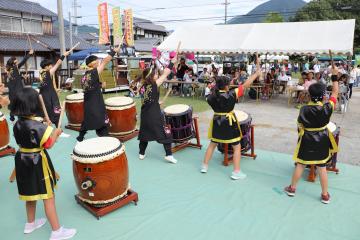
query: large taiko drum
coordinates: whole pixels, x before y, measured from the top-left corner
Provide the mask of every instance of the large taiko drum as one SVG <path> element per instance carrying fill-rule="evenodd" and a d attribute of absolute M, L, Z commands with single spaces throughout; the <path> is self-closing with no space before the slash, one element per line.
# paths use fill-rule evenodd
<path fill-rule="evenodd" d="M 132 98 L 126 97 L 112 97 L 114 98 L 109 98 L 105 100 L 106 107 L 108 116 L 110 121 L 110 127 L 109 134 L 115 136 L 121 136 L 130 134 L 136 131 L 136 108 L 135 103 Z"/>
<path fill-rule="evenodd" d="M 247 113 L 239 110 L 234 110 L 237 120 L 239 123 L 242 133 L 243 136 L 240 142 L 241 144 L 241 152 L 244 153 L 250 150 L 251 148 L 251 124 L 252 120 L 251 116 Z M 218 144 L 218 150 L 222 153 L 224 153 L 224 144 Z M 228 153 L 231 154 L 233 153 L 233 149 L 229 143 Z"/>
<path fill-rule="evenodd" d="M 68 123 L 69 127 L 71 127 L 80 128 L 84 118 L 84 94 L 82 93 L 76 93 L 78 94 L 73 94 L 66 96 L 66 102 L 65 107 L 66 115 L 68 119 Z"/>
<path fill-rule="evenodd" d="M 2 150 L 8 147 L 10 139 L 9 130 L 9 128 L 5 117 L 3 113 L 1 111 L 0 113 L 0 150 Z"/>
<path fill-rule="evenodd" d="M 73 162 L 73 172 L 76 184 L 79 192 L 78 196 L 82 201 L 90 204 L 96 207 L 101 207 L 109 205 L 126 196 L 129 189 L 128 172 L 128 167 L 127 158 L 125 152 L 125 147 L 118 139 L 111 137 L 102 137 L 98 138 L 94 138 L 82 141 L 75 146 L 72 156 Z"/>
<path fill-rule="evenodd" d="M 195 132 L 193 124 L 192 112 L 192 107 L 184 104 L 175 104 L 177 105 L 172 105 L 165 108 L 164 111 L 166 124 L 171 126 L 171 130 L 174 143 L 181 143 L 191 139 L 195 137 Z"/>
<path fill-rule="evenodd" d="M 329 122 L 327 126 L 330 131 L 333 135 L 334 137 L 337 141 L 339 140 L 340 132 L 340 127 L 338 127 L 335 123 L 331 122 Z M 335 154 L 337 153 L 333 154 L 330 162 L 332 163 L 336 163 L 337 161 L 337 154 Z"/>

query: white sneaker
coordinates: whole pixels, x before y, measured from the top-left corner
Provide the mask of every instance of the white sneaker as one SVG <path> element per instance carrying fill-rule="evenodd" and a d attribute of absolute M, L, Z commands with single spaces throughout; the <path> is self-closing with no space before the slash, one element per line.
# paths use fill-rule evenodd
<path fill-rule="evenodd" d="M 248 176 L 247 175 L 241 171 L 237 172 L 232 172 L 231 179 L 235 180 L 244 179 Z"/>
<path fill-rule="evenodd" d="M 45 218 L 39 218 L 41 219 L 37 219 L 32 223 L 26 223 L 25 226 L 24 230 L 24 234 L 28 234 L 31 233 L 37 229 L 42 227 L 47 221 Z"/>
<path fill-rule="evenodd" d="M 50 240 L 63 240 L 72 238 L 76 233 L 77 232 L 76 229 L 67 229 L 63 227 L 60 227 L 60 229 L 56 231 L 52 231 L 50 238 Z"/>
<path fill-rule="evenodd" d="M 168 156 L 167 157 L 166 155 L 165 160 L 171 163 L 176 164 L 177 162 L 177 160 L 171 155 Z"/>
<path fill-rule="evenodd" d="M 70 136 L 70 134 L 67 134 L 63 132 L 60 134 L 61 139 L 62 138 L 69 138 Z"/>
<path fill-rule="evenodd" d="M 201 168 L 200 172 L 203 173 L 207 173 L 208 169 L 208 165 L 203 163 L 201 167 Z"/>
<path fill-rule="evenodd" d="M 139 154 L 139 159 L 141 160 L 145 159 L 145 155 L 143 155 Z"/>

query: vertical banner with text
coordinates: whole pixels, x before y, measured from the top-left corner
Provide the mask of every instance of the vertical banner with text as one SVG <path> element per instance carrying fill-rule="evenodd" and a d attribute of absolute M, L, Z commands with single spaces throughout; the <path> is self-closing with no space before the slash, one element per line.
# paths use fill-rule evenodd
<path fill-rule="evenodd" d="M 109 38 L 110 34 L 109 29 L 108 16 L 107 3 L 102 3 L 98 5 L 98 9 L 99 27 L 99 44 L 105 44 L 109 43 Z"/>
<path fill-rule="evenodd" d="M 121 45 L 122 43 L 123 32 L 122 31 L 122 22 L 120 10 L 120 7 L 114 7 L 112 8 L 113 26 L 113 30 L 114 46 Z"/>
<path fill-rule="evenodd" d="M 125 31 L 125 42 L 128 47 L 133 47 L 134 45 L 134 39 L 133 22 L 133 16 L 132 9 L 126 9 L 128 10 L 124 10 Z"/>

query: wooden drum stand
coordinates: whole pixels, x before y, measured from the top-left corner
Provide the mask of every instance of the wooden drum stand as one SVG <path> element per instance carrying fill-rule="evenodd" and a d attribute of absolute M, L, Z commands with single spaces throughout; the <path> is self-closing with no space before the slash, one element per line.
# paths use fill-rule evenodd
<path fill-rule="evenodd" d="M 172 148 L 172 152 L 174 153 L 187 147 L 189 147 L 201 149 L 202 147 L 201 143 L 200 142 L 199 130 L 198 123 L 198 117 L 193 117 L 193 126 L 195 130 L 195 133 L 196 143 L 193 143 L 189 140 L 182 143 L 177 144 L 177 142 Z"/>

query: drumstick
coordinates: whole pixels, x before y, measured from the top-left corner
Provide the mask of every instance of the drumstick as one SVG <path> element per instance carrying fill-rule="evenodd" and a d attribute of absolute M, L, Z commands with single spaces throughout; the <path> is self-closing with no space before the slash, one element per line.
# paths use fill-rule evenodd
<path fill-rule="evenodd" d="M 329 50 L 329 54 L 332 67 L 334 70 L 335 67 L 333 59 L 331 50 Z"/>
<path fill-rule="evenodd" d="M 44 102 L 43 98 L 41 94 L 39 94 L 39 100 L 43 110 L 44 116 L 46 121 L 50 121 L 46 108 Z"/>
<path fill-rule="evenodd" d="M 68 51 L 71 52 L 77 47 L 80 45 L 80 42 L 77 43 Z"/>
<path fill-rule="evenodd" d="M 65 108 L 66 101 L 65 103 L 65 100 L 61 106 L 61 111 L 58 124 L 57 128 L 60 129 L 61 127 L 63 117 Z"/>

